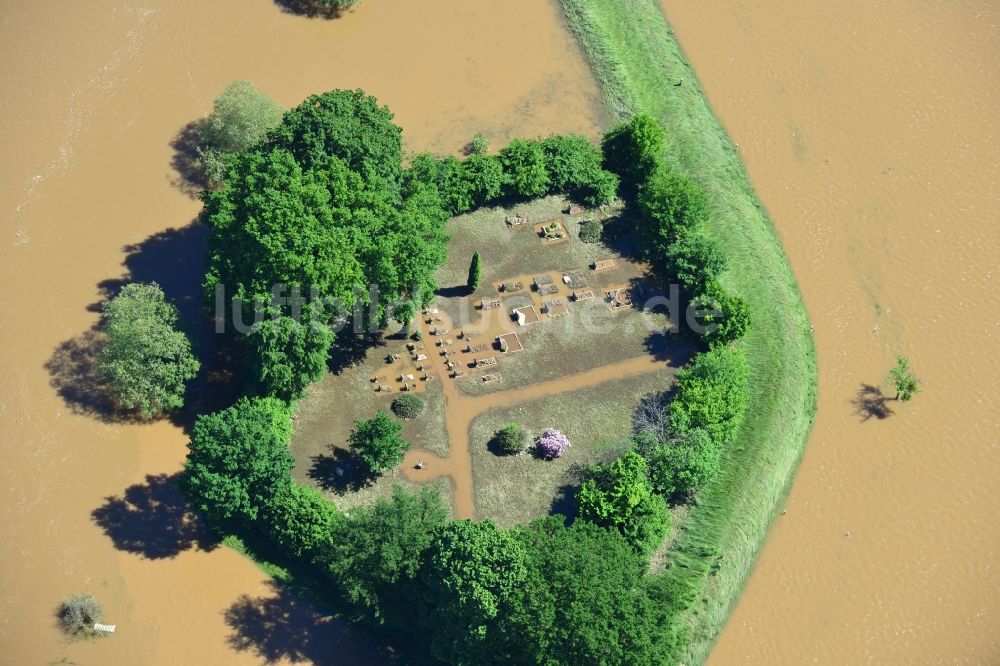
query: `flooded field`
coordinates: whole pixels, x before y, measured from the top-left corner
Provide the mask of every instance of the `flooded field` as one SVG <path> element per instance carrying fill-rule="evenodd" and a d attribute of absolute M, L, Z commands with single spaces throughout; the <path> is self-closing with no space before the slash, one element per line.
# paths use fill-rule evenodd
<path fill-rule="evenodd" d="M 820 367 L 820 398 L 815 428 L 783 515 L 772 529 L 756 569 L 709 662 L 716 664 L 864 664 L 997 663 L 1000 658 L 1000 571 L 995 567 L 1000 543 L 1000 409 L 991 394 L 999 387 L 997 259 L 1000 245 L 1000 13 L 991 2 L 921 3 L 825 3 L 664 0 L 665 10 L 725 127 L 739 146 L 751 178 L 784 243 L 814 324 Z M 864 388 L 881 386 L 896 353 L 908 354 L 924 382 L 924 393 L 906 405 Z"/>
<path fill-rule="evenodd" d="M 287 15 L 272 0 L 231 0 L 207 4 L 183 0 L 146 0 L 140 4 L 101 0 L 67 7 L 7 2 L 0 25 L 3 60 L 0 106 L 0 209 L 2 213 L 0 324 L 4 463 L 0 472 L 0 646 L 7 664 L 59 662 L 120 664 L 257 663 L 263 660 L 378 664 L 379 653 L 315 609 L 276 589 L 249 561 L 207 540 L 168 482 L 181 466 L 186 447 L 183 430 L 167 422 L 144 426 L 107 422 L 88 404 L 85 378 L 77 374 L 104 282 L 129 277 L 158 280 L 191 311 L 199 280 L 202 232 L 191 225 L 200 205 L 178 181 L 172 144 L 186 124 L 207 113 L 215 95 L 231 79 L 248 79 L 283 105 L 293 105 L 311 93 L 338 87 L 362 87 L 393 108 L 409 149 L 456 153 L 477 130 L 499 145 L 514 136 L 574 131 L 596 136 L 602 119 L 596 88 L 572 40 L 562 31 L 556 6 L 550 2 L 368 2 L 334 22 Z M 119 626 L 113 638 L 67 645 L 55 629 L 54 610 L 64 595 L 91 590 L 105 606 L 106 620 Z"/>

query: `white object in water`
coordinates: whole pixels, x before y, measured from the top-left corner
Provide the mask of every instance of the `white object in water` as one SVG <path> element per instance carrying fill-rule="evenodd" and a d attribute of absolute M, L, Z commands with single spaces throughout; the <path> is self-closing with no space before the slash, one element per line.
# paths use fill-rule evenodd
<path fill-rule="evenodd" d="M 98 623 L 95 623 L 93 629 L 98 632 L 111 633 L 115 633 L 116 629 L 116 625 L 110 625 Z"/>

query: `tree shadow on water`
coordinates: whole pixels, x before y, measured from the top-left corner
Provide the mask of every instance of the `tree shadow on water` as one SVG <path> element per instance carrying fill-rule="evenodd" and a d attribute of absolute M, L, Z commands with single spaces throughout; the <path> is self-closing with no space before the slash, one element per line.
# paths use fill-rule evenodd
<path fill-rule="evenodd" d="M 883 421 L 894 413 L 888 403 L 889 398 L 884 395 L 879 387 L 862 383 L 851 402 L 861 422 L 865 422 L 873 418 Z"/>
<path fill-rule="evenodd" d="M 146 483 L 133 485 L 125 489 L 122 495 L 108 497 L 103 505 L 94 510 L 91 515 L 94 521 L 113 542 L 117 549 L 141 555 L 148 559 L 162 559 L 171 558 L 193 547 L 203 550 L 213 550 L 219 542 L 191 511 L 176 484 L 180 474 L 171 475 L 146 475 Z"/>
<path fill-rule="evenodd" d="M 117 402 L 113 392 L 98 370 L 99 354 L 104 341 L 103 333 L 97 326 L 59 344 L 44 366 L 50 377 L 50 384 L 73 413 L 88 416 L 109 423 L 140 423 L 144 421 L 138 414 L 123 409 Z"/>
<path fill-rule="evenodd" d="M 187 123 L 170 143 L 173 153 L 170 164 L 176 175 L 171 180 L 171 185 L 192 199 L 197 199 L 202 191 L 206 189 L 208 185 L 198 150 L 200 142 L 199 136 L 204 123 L 204 118 Z"/>
<path fill-rule="evenodd" d="M 294 663 L 306 662 L 321 666 L 374 665 L 398 663 L 386 653 L 386 649 L 377 647 L 368 641 L 362 632 L 343 621 L 323 612 L 314 605 L 273 581 L 268 583 L 272 594 L 255 598 L 244 594 L 224 613 L 225 622 L 232 630 L 227 642 L 234 649 L 241 652 L 251 652 L 267 664 L 283 661 Z"/>

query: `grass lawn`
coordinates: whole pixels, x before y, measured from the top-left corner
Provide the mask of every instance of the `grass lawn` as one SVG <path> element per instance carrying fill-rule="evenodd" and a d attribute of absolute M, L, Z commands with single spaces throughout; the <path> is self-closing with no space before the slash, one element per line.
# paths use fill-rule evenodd
<path fill-rule="evenodd" d="M 476 508 L 478 517 L 492 519 L 500 526 L 507 527 L 555 512 L 569 514 L 574 509 L 573 494 L 579 481 L 579 470 L 601 460 L 603 453 L 629 436 L 634 408 L 643 396 L 668 390 L 673 382 L 674 368 L 666 370 L 623 380 L 612 381 L 593 388 L 556 395 L 504 409 L 487 412 L 473 422 L 470 435 Z M 533 455 L 533 447 L 523 454 L 512 456 L 494 454 L 488 447 L 488 442 L 499 428 L 508 422 L 516 422 L 529 430 L 533 441 L 548 427 L 559 428 L 569 439 L 572 446 L 562 457 L 547 462 Z"/>
<path fill-rule="evenodd" d="M 725 287 L 749 300 L 755 324 L 742 343 L 748 353 L 752 375 L 752 404 L 740 434 L 724 455 L 722 473 L 701 492 L 686 521 L 685 528 L 662 556 L 666 575 L 679 578 L 693 590 L 695 601 L 682 616 L 690 632 L 684 663 L 701 663 L 707 656 L 751 570 L 777 506 L 787 490 L 805 446 L 816 409 L 816 360 L 809 322 L 796 282 L 767 213 L 757 198 L 732 143 L 714 115 L 656 0 L 560 0 L 569 26 L 579 40 L 602 89 L 609 112 L 619 118 L 645 112 L 659 119 L 667 130 L 667 159 L 706 187 L 710 195 L 711 219 L 708 230 L 720 243 L 727 256 L 729 269 L 721 279 Z"/>

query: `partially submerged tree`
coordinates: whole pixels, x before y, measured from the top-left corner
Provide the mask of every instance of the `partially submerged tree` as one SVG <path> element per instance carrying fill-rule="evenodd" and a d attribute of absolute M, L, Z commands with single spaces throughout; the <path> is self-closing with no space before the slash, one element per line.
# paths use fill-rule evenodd
<path fill-rule="evenodd" d="M 373 474 L 378 474 L 401 463 L 410 446 L 401 436 L 402 424 L 389 416 L 386 412 L 379 410 L 371 419 L 355 421 L 355 427 L 350 436 L 350 446 Z"/>
<path fill-rule="evenodd" d="M 63 630 L 70 635 L 76 636 L 94 633 L 94 624 L 100 621 L 103 611 L 98 601 L 89 593 L 72 595 L 62 602 L 59 612 L 59 617 Z"/>
<path fill-rule="evenodd" d="M 204 148 L 226 153 L 243 151 L 264 138 L 267 132 L 277 126 L 282 117 L 283 109 L 271 99 L 254 87 L 250 81 L 231 81 L 223 90 L 213 103 L 213 110 L 199 129 L 199 138 Z"/>
<path fill-rule="evenodd" d="M 896 399 L 903 401 L 908 401 L 917 394 L 921 392 L 920 381 L 913 371 L 908 358 L 902 355 L 898 355 L 895 364 L 889 374 L 888 381 L 893 385 L 897 393 Z"/>
<path fill-rule="evenodd" d="M 482 279 L 482 263 L 480 255 L 478 251 L 476 251 L 473 256 L 470 264 L 467 285 L 470 292 L 475 292 L 480 286 Z"/>
<path fill-rule="evenodd" d="M 198 132 L 200 161 L 209 185 L 214 187 L 220 185 L 225 175 L 226 165 L 224 155 L 246 150 L 263 139 L 268 131 L 279 124 L 284 110 L 272 100 L 254 87 L 250 81 L 232 81 L 215 100 L 211 114 L 199 125 Z"/>
<path fill-rule="evenodd" d="M 189 339 L 179 328 L 179 317 L 176 307 L 166 301 L 163 292 L 157 284 L 131 283 L 124 286 L 118 295 L 103 305 L 102 322 L 107 338 L 99 357 L 99 372 L 107 381 L 122 406 L 149 418 L 183 406 L 186 385 L 198 372 L 200 365 L 192 353 Z"/>

